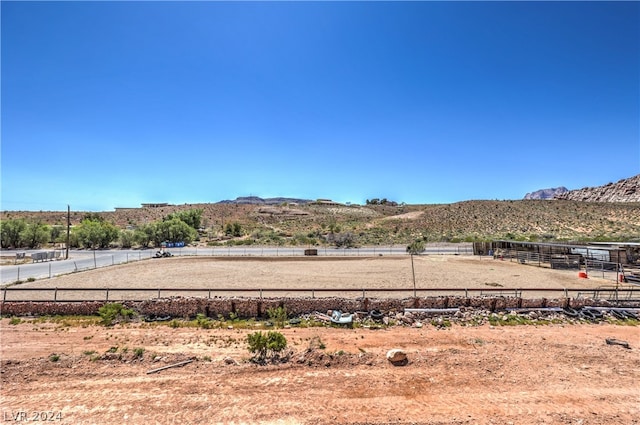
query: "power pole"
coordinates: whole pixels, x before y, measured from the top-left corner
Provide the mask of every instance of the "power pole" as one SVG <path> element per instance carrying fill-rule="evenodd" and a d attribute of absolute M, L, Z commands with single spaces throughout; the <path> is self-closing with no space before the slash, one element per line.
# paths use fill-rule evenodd
<path fill-rule="evenodd" d="M 68 204 L 67 221 L 67 227 L 66 246 L 66 250 L 65 259 L 68 259 L 69 257 L 70 234 L 70 207 Z"/>
<path fill-rule="evenodd" d="M 414 295 L 414 299 L 417 295 L 416 294 L 416 285 L 415 272 L 413 258 L 413 253 L 410 254 L 411 260 L 412 271 L 413 279 Z"/>

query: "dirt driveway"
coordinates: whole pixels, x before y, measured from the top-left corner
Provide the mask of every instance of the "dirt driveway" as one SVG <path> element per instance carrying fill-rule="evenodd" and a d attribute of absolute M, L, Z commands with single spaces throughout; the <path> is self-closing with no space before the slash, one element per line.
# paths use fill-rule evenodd
<path fill-rule="evenodd" d="M 279 365 L 257 366 L 247 361 L 249 355 L 245 343 L 246 329 L 172 328 L 166 325 L 141 323 L 109 327 L 29 320 L 14 325 L 7 318 L 0 320 L 2 369 L 0 410 L 3 420 L 53 418 L 50 423 L 81 424 L 188 424 L 223 423 L 331 424 L 362 423 L 488 424 L 640 424 L 640 354 L 640 333 L 638 327 L 607 324 L 561 324 L 541 326 L 491 326 L 436 328 L 432 326 L 374 329 L 296 328 L 282 329 L 292 351 L 289 362 Z M 391 348 L 403 348 L 410 358 L 407 366 L 392 366 L 384 355 Z M 149 370 L 193 358 L 193 363 L 147 375 Z M 607 337 L 628 341 L 632 348 L 604 344 Z"/>

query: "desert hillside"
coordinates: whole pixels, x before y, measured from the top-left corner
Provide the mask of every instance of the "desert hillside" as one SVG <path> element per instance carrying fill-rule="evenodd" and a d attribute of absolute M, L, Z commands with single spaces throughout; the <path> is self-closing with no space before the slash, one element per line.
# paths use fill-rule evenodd
<path fill-rule="evenodd" d="M 403 244 L 419 239 L 430 242 L 487 240 L 499 238 L 537 240 L 640 240 L 640 203 L 582 202 L 567 200 L 533 200 L 499 201 L 484 200 L 432 205 L 378 205 L 356 206 L 306 204 L 258 205 L 230 204 L 195 204 L 173 205 L 154 208 L 136 208 L 96 213 L 101 217 L 123 228 L 130 228 L 161 219 L 173 212 L 195 208 L 203 211 L 203 229 L 199 242 L 220 241 L 225 224 L 234 222 L 241 223 L 243 236 L 236 242 L 264 244 L 321 244 L 329 233 L 351 234 L 358 245 L 385 244 Z M 4 211 L 0 219 L 23 218 L 42 221 L 50 225 L 66 225 L 66 212 Z M 79 224 L 87 213 L 79 211 L 71 211 L 71 225 Z"/>

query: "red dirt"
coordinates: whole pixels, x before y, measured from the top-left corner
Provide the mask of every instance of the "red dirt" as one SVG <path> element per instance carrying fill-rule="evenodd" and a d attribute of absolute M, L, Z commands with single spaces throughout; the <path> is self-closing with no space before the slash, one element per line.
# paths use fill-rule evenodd
<path fill-rule="evenodd" d="M 108 424 L 293 423 L 318 424 L 331 423 L 522 424 L 640 424 L 640 354 L 640 334 L 637 327 L 606 324 L 482 327 L 453 326 L 447 329 L 398 327 L 376 330 L 369 329 L 301 328 L 282 329 L 292 351 L 290 362 L 262 367 L 249 363 L 245 340 L 248 329 L 215 329 L 175 328 L 156 324 L 117 325 L 111 328 L 25 320 L 15 326 L 2 318 L 0 414 L 5 421 L 42 418 L 37 412 L 53 412 L 53 423 L 78 424 Z M 390 348 L 403 348 L 410 358 L 406 366 L 392 366 L 384 357 Z M 195 359 L 191 364 L 150 374 L 146 371 L 187 359 Z M 606 337 L 630 342 L 631 349 L 605 344 Z M 134 348 L 145 348 L 141 359 L 135 359 Z M 50 360 L 53 353 L 60 355 L 57 362 Z M 108 353 L 110 347 L 117 347 L 117 353 Z M 226 359 L 232 359 L 238 364 L 227 364 Z"/>

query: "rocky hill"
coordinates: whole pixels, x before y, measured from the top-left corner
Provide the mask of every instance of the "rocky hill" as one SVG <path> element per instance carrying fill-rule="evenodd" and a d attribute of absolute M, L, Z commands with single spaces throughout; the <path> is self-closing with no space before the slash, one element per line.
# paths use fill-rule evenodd
<path fill-rule="evenodd" d="M 508 239 L 553 241 L 558 240 L 576 241 L 585 240 L 597 240 L 640 241 L 640 202 L 593 202 L 534 200 L 492 201 L 477 200 L 448 204 L 390 206 L 386 205 L 349 206 L 316 204 L 280 205 L 275 206 L 250 204 L 195 204 L 171 205 L 154 208 L 119 209 L 112 212 L 93 213 L 121 228 L 132 228 L 161 219 L 177 211 L 192 209 L 202 209 L 204 230 L 199 243 L 219 242 L 226 238 L 223 230 L 226 224 L 236 222 L 241 225 L 243 235 L 236 242 L 267 245 L 282 244 L 312 245 L 324 243 L 330 233 L 352 234 L 357 245 L 376 245 L 407 244 L 419 238 L 430 242 L 445 241 Z M 0 220 L 20 218 L 40 221 L 50 225 L 64 226 L 66 222 L 66 211 L 2 211 Z M 87 213 L 71 210 L 71 226 L 79 225 Z"/>
<path fill-rule="evenodd" d="M 250 196 L 246 197 L 239 197 L 234 200 L 223 200 L 218 203 L 225 204 L 231 204 L 254 205 L 270 205 L 293 204 L 306 204 L 314 201 L 305 199 L 291 198 L 280 197 L 274 198 L 262 198 L 255 196 Z"/>
<path fill-rule="evenodd" d="M 538 199 L 536 200 L 545 199 L 553 199 L 557 195 L 559 195 L 568 191 L 567 187 L 561 186 L 563 187 L 544 189 L 538 190 L 534 192 L 527 193 L 524 198 L 526 200 Z"/>
<path fill-rule="evenodd" d="M 640 202 L 640 174 L 633 177 L 621 180 L 615 183 L 609 183 L 603 186 L 595 187 L 588 187 L 576 190 L 572 190 L 564 193 L 556 194 L 555 199 L 585 202 L 626 202 L 624 203 Z"/>

